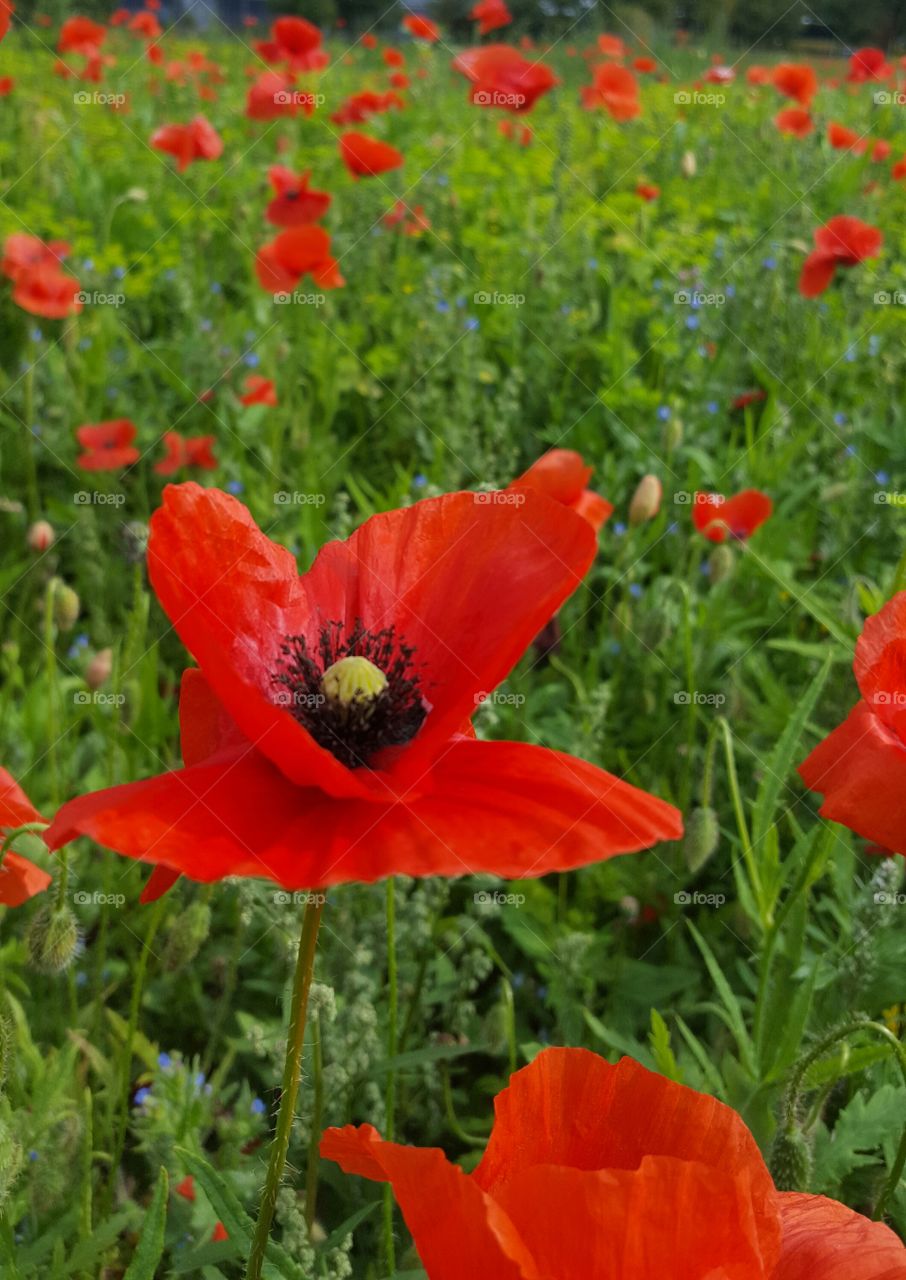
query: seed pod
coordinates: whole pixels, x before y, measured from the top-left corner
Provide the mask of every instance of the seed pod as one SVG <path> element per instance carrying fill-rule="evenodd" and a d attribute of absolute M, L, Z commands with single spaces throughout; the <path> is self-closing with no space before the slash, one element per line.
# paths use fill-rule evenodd
<path fill-rule="evenodd" d="M 44 905 L 33 918 L 26 937 L 29 959 L 33 968 L 42 974 L 55 975 L 67 969 L 78 953 L 80 945 L 79 930 L 75 917 L 68 907 L 55 904 Z"/>
<path fill-rule="evenodd" d="M 777 1191 L 806 1192 L 810 1182 L 812 1163 L 810 1148 L 799 1128 L 778 1130 L 773 1142 L 768 1162 Z"/>
<path fill-rule="evenodd" d="M 729 577 L 735 567 L 735 562 L 732 550 L 725 544 L 718 544 L 710 554 L 708 562 L 708 578 L 713 586 Z"/>
<path fill-rule="evenodd" d="M 686 864 L 690 871 L 697 872 L 708 862 L 716 850 L 719 840 L 719 827 L 717 813 L 709 806 L 694 809 L 687 819 L 683 850 Z"/>

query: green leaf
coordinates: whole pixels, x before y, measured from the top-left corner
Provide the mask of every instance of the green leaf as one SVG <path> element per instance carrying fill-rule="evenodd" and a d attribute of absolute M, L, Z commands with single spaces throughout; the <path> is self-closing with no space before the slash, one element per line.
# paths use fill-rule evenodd
<path fill-rule="evenodd" d="M 752 1076 L 756 1075 L 754 1046 L 747 1030 L 741 1007 L 712 951 L 692 922 L 687 920 L 687 925 L 701 953 L 721 1000 L 727 1019 L 727 1024 L 734 1036 L 741 1059 Z"/>
<path fill-rule="evenodd" d="M 657 1069 L 661 1074 L 679 1083 L 683 1083 L 682 1073 L 672 1050 L 670 1032 L 664 1020 L 658 1011 L 652 1007 L 650 1015 L 651 1019 L 651 1031 L 648 1038 Z"/>
<path fill-rule="evenodd" d="M 166 1169 L 161 1167 L 157 1183 L 150 1203 L 146 1212 L 144 1222 L 134 1254 L 123 1280 L 154 1280 L 155 1273 L 164 1250 L 169 1182 Z"/>

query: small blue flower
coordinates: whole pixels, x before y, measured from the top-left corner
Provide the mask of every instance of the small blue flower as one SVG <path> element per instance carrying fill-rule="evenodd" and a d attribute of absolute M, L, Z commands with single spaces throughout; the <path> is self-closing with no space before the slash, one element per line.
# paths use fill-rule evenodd
<path fill-rule="evenodd" d="M 691 315 L 687 317 L 685 324 L 687 329 L 694 330 L 699 328 L 700 324 L 699 316 Z"/>
<path fill-rule="evenodd" d="M 446 314 L 451 310 L 450 305 L 446 300 L 440 299 L 435 303 L 435 310 L 441 314 Z"/>
<path fill-rule="evenodd" d="M 511 985 L 514 990 L 521 989 L 525 983 L 525 973 L 518 971 L 513 973 L 511 980 Z"/>
<path fill-rule="evenodd" d="M 28 1153 L 28 1157 L 30 1161 L 34 1162 L 39 1158 L 39 1154 L 37 1150 L 31 1148 Z"/>
<path fill-rule="evenodd" d="M 475 317 L 469 316 L 465 322 L 465 328 L 469 331 L 476 331 L 480 326 L 480 321 Z"/>
<path fill-rule="evenodd" d="M 449 177 L 445 174 L 439 174 L 436 178 L 437 185 L 443 186 L 447 186 L 449 183 Z"/>
<path fill-rule="evenodd" d="M 116 266 L 113 271 L 113 275 L 116 279 L 120 280 L 124 278 L 127 273 L 126 268 L 120 266 Z"/>
<path fill-rule="evenodd" d="M 546 999 L 548 994 L 548 989 L 546 985 L 540 984 L 537 988 L 537 995 L 540 1000 Z"/>
<path fill-rule="evenodd" d="M 890 474 L 883 470 L 879 470 L 875 475 L 875 479 L 878 484 L 888 484 L 890 481 Z"/>
<path fill-rule="evenodd" d="M 413 478 L 412 482 L 415 487 L 420 488 L 424 487 L 428 484 L 427 478 L 423 473 L 417 473 Z"/>
<path fill-rule="evenodd" d="M 871 335 L 869 339 L 869 354 L 872 356 L 876 356 L 880 349 L 880 339 L 879 335 Z"/>
<path fill-rule="evenodd" d="M 586 264 L 589 269 L 594 270 L 598 267 L 598 260 L 595 258 L 588 259 Z"/>
<path fill-rule="evenodd" d="M 612 532 L 618 536 L 625 535 L 627 527 L 625 523 L 618 521 L 612 525 Z"/>
<path fill-rule="evenodd" d="M 666 421 L 670 419 L 671 413 L 669 406 L 660 406 L 657 411 L 657 417 L 662 421 Z"/>
<path fill-rule="evenodd" d="M 243 357 L 243 362 L 247 367 L 254 368 L 260 364 L 260 358 L 258 354 L 254 352 L 247 352 Z"/>
<path fill-rule="evenodd" d="M 565 303 L 561 305 L 560 310 L 561 314 L 566 315 L 571 315 L 573 308 L 570 304 Z"/>
<path fill-rule="evenodd" d="M 637 599 L 641 597 L 643 593 L 643 589 L 641 585 L 637 583 L 632 583 L 629 588 L 629 591 L 632 596 Z"/>
<path fill-rule="evenodd" d="M 833 416 L 833 420 L 834 424 L 840 427 L 846 425 L 847 421 L 846 415 L 843 413 L 838 411 Z"/>
<path fill-rule="evenodd" d="M 170 1054 L 162 1051 L 158 1056 L 158 1063 L 159 1067 L 165 1070 L 172 1066 L 172 1058 Z"/>
<path fill-rule="evenodd" d="M 143 1106 L 152 1096 L 151 1088 L 146 1086 L 140 1088 L 136 1093 L 134 1097 L 134 1105 L 139 1106 Z"/>
<path fill-rule="evenodd" d="M 206 1081 L 206 1077 L 204 1072 L 199 1072 L 195 1074 L 194 1082 L 196 1087 L 200 1088 L 204 1086 Z"/>
<path fill-rule="evenodd" d="M 608 651 L 612 656 L 616 656 L 620 654 L 622 650 L 621 644 L 617 640 L 613 640 L 608 643 Z"/>
<path fill-rule="evenodd" d="M 227 491 L 234 495 L 240 495 L 244 490 L 244 486 L 242 482 L 238 480 L 231 480 L 227 482 L 226 487 Z"/>
<path fill-rule="evenodd" d="M 36 327 L 31 329 L 29 334 L 31 341 L 37 343 L 43 341 L 43 336 L 42 331 Z"/>
<path fill-rule="evenodd" d="M 222 284 L 216 281 L 212 281 L 210 287 L 210 289 L 213 294 L 217 295 L 222 293 Z"/>
<path fill-rule="evenodd" d="M 856 457 L 857 455 L 855 447 L 851 445 L 847 445 L 844 451 L 845 456 L 850 457 Z"/>
<path fill-rule="evenodd" d="M 668 526 L 666 532 L 671 535 L 676 535 L 679 531 L 679 525 L 677 521 L 672 521 Z"/>
<path fill-rule="evenodd" d="M 213 322 L 208 318 L 204 317 L 199 320 L 199 328 L 201 332 L 210 332 L 213 326 Z"/>
<path fill-rule="evenodd" d="M 256 1097 L 251 1101 L 251 1110 L 253 1114 L 258 1115 L 265 1114 L 267 1109 L 265 1103 L 260 1098 Z"/>
<path fill-rule="evenodd" d="M 762 265 L 766 270 L 775 270 L 777 266 L 777 258 L 770 256 L 763 260 Z"/>
<path fill-rule="evenodd" d="M 82 337 L 78 343 L 78 349 L 82 351 L 89 350 L 92 346 L 92 339 L 88 337 Z"/>
<path fill-rule="evenodd" d="M 854 347 L 850 347 L 845 354 L 845 360 L 850 363 L 856 362 L 857 357 L 857 352 Z"/>
<path fill-rule="evenodd" d="M 712 400 L 707 402 L 705 407 L 708 413 L 713 415 L 719 413 L 719 406 L 717 402 Z"/>
<path fill-rule="evenodd" d="M 94 262 L 91 258 L 87 258 L 82 261 L 82 269 L 85 271 L 90 272 L 94 270 Z"/>
<path fill-rule="evenodd" d="M 736 289 L 734 285 L 731 284 L 726 286 L 725 297 L 733 299 L 736 295 Z"/>

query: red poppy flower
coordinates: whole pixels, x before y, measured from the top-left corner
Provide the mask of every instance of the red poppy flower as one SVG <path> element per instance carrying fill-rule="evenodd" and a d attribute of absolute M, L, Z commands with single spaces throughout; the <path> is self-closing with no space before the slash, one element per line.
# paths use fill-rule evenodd
<path fill-rule="evenodd" d="M 882 139 L 877 141 L 873 144 L 870 156 L 871 160 L 876 163 L 881 163 L 888 159 L 891 153 L 892 147 L 888 141 Z"/>
<path fill-rule="evenodd" d="M 48 887 L 52 877 L 29 860 L 9 850 L 0 864 L 0 906 L 17 907 Z M 43 823 L 47 821 L 34 808 L 23 791 L 7 771 L 0 767 L 0 833 L 5 833 L 30 823 Z"/>
<path fill-rule="evenodd" d="M 401 67 L 405 65 L 405 58 L 402 52 L 394 48 L 386 48 L 382 54 L 383 60 L 388 67 Z"/>
<path fill-rule="evenodd" d="M 218 464 L 211 449 L 215 439 L 213 435 L 195 437 L 184 437 L 172 430 L 164 433 L 163 440 L 168 455 L 154 466 L 155 473 L 168 476 L 187 468 L 196 468 L 206 470 L 215 470 Z"/>
<path fill-rule="evenodd" d="M 13 301 L 25 311 L 49 319 L 60 319 L 79 314 L 83 308 L 78 280 L 50 267 L 41 267 L 20 272 L 14 279 Z"/>
<path fill-rule="evenodd" d="M 0 262 L 0 271 L 12 280 L 16 280 L 23 273 L 41 268 L 56 271 L 60 271 L 61 261 L 71 252 L 68 243 L 61 241 L 45 242 L 37 237 L 25 233 L 17 232 L 9 235 L 4 243 L 3 256 Z"/>
<path fill-rule="evenodd" d="M 402 72 L 394 72 L 389 77 L 389 81 L 394 88 L 404 90 L 410 88 L 410 81 L 408 76 Z"/>
<path fill-rule="evenodd" d="M 84 451 L 77 460 L 77 464 L 83 471 L 108 471 L 117 470 L 131 465 L 139 460 L 140 452 L 132 445 L 138 430 L 129 419 L 117 419 L 94 424 L 86 424 L 76 428 L 76 437 Z"/>
<path fill-rule="evenodd" d="M 246 406 L 257 405 L 263 405 L 273 407 L 278 404 L 278 400 L 274 381 L 260 375 L 249 375 L 245 380 L 245 394 L 239 397 L 240 403 Z"/>
<path fill-rule="evenodd" d="M 555 501 L 569 507 L 588 522 L 597 533 L 613 512 L 613 506 L 598 494 L 587 488 L 593 469 L 587 466 L 579 453 L 571 450 L 554 448 L 550 450 L 538 459 L 511 485 L 510 489 L 529 487 L 543 493 Z"/>
<path fill-rule="evenodd" d="M 117 27 L 125 25 L 130 19 L 132 15 L 129 9 L 121 7 L 116 9 L 111 15 L 109 23 L 111 27 Z"/>
<path fill-rule="evenodd" d="M 174 1192 L 190 1202 L 194 1202 L 196 1198 L 193 1176 L 190 1174 L 174 1187 Z"/>
<path fill-rule="evenodd" d="M 885 80 L 894 73 L 894 67 L 888 63 L 883 50 L 871 47 L 867 47 L 855 51 L 850 57 L 847 81 L 856 83 Z"/>
<path fill-rule="evenodd" d="M 316 284 L 325 289 L 341 287 L 345 283 L 334 258 L 330 256 L 330 235 L 319 226 L 303 225 L 286 229 L 260 248 L 256 257 L 256 271 L 260 285 L 275 295 L 293 292 L 305 275 L 310 275 Z"/>
<path fill-rule="evenodd" d="M 661 191 L 660 187 L 656 185 L 645 183 L 639 183 L 635 189 L 636 194 L 643 200 L 647 202 L 651 202 L 656 200 L 660 197 Z"/>
<path fill-rule="evenodd" d="M 835 149 L 852 151 L 856 154 L 863 154 L 867 147 L 867 140 L 854 130 L 836 122 L 831 122 L 828 127 L 827 137 L 831 146 Z"/>
<path fill-rule="evenodd" d="M 81 833 L 123 854 L 208 882 L 233 875 L 265 877 L 293 889 L 378 879 L 389 874 L 539 876 L 680 837 L 682 824 L 676 809 L 581 760 L 525 743 L 480 741 L 469 734 L 470 718 L 584 576 L 596 551 L 591 526 L 537 492 L 448 495 L 370 518 L 346 542 L 329 543 L 302 577 L 288 550 L 269 541 L 237 499 L 191 483 L 166 488 L 163 505 L 151 519 L 148 572 L 159 601 L 200 666 L 183 675 L 180 710 L 184 769 L 78 798 L 62 807 L 45 838 L 52 849 Z"/>
<path fill-rule="evenodd" d="M 470 19 L 479 23 L 478 34 L 482 36 L 512 23 L 512 15 L 504 0 L 480 0 L 471 9 L 469 15 Z"/>
<path fill-rule="evenodd" d="M 268 221 L 279 227 L 290 227 L 310 224 L 316 222 L 326 214 L 332 201 L 331 193 L 309 188 L 311 170 L 307 170 L 299 176 L 284 166 L 274 165 L 268 169 L 268 178 L 276 194 L 267 207 L 266 216 Z"/>
<path fill-rule="evenodd" d="M 385 214 L 382 220 L 384 225 L 390 228 L 398 228 L 404 234 L 411 237 L 415 237 L 430 229 L 431 223 L 424 214 L 424 207 L 420 205 L 410 207 L 402 201 L 397 201 L 391 210 Z"/>
<path fill-rule="evenodd" d="M 362 35 L 361 42 L 364 48 L 371 50 L 377 47 L 378 41 L 376 36 L 372 33 L 369 32 Z"/>
<path fill-rule="evenodd" d="M 767 392 L 760 388 L 741 393 L 733 399 L 730 405 L 731 411 L 737 411 L 745 408 L 751 404 L 761 402 L 767 398 Z"/>
<path fill-rule="evenodd" d="M 0 96 L 7 96 L 13 92 L 15 82 L 12 77 L 4 76 L 6 77 L 0 77 Z"/>
<path fill-rule="evenodd" d="M 276 71 L 266 71 L 257 77 L 248 90 L 245 115 L 250 119 L 264 121 L 296 115 L 299 107 L 299 100 L 294 90 L 293 80 L 287 75 Z"/>
<path fill-rule="evenodd" d="M 633 61 L 633 69 L 640 74 L 653 74 L 657 69 L 657 64 L 655 60 L 649 57 L 636 57 Z"/>
<path fill-rule="evenodd" d="M 617 59 L 624 57 L 626 53 L 626 48 L 622 39 L 608 34 L 602 34 L 598 36 L 597 45 L 599 52 L 606 57 Z"/>
<path fill-rule="evenodd" d="M 803 108 L 792 107 L 781 110 L 774 118 L 774 123 L 779 131 L 800 138 L 806 138 L 814 129 L 814 122 L 808 110 Z"/>
<path fill-rule="evenodd" d="M 218 1220 L 212 1233 L 211 1238 L 212 1243 L 224 1241 L 229 1239 L 229 1235 L 223 1223 Z"/>
<path fill-rule="evenodd" d="M 814 297 L 824 292 L 831 282 L 838 267 L 851 267 L 878 255 L 884 239 L 881 231 L 851 216 L 839 215 L 832 218 L 815 232 L 816 249 L 806 258 L 799 281 L 799 292 L 806 297 Z"/>
<path fill-rule="evenodd" d="M 321 47 L 322 35 L 318 27 L 303 18 L 295 16 L 284 16 L 276 19 L 271 28 L 271 33 L 275 56 L 269 60 L 285 62 L 290 70 L 297 71 L 317 70 L 327 64 L 328 56 Z"/>
<path fill-rule="evenodd" d="M 553 1048 L 543 1050 L 495 1099 L 495 1123 L 484 1157 L 469 1175 L 437 1149 L 421 1149 L 385 1142 L 371 1125 L 327 1130 L 320 1141 L 321 1154 L 351 1174 L 390 1184 L 430 1280 L 459 1280 L 466 1275 L 511 1280 L 660 1280 L 666 1273 L 674 1280 L 819 1280 L 900 1280 L 906 1273 L 906 1249 L 891 1229 L 822 1196 L 777 1192 L 752 1135 L 736 1112 L 717 1100 L 654 1074 L 627 1058 L 614 1065 L 583 1049 Z"/>
<path fill-rule="evenodd" d="M 403 154 L 388 143 L 358 132 L 345 132 L 339 139 L 340 154 L 345 166 L 354 179 L 363 176 L 375 176 L 402 166 L 404 162 Z"/>
<path fill-rule="evenodd" d="M 781 63 L 774 68 L 773 77 L 773 85 L 782 95 L 792 98 L 802 107 L 808 107 L 818 89 L 818 81 L 814 69 L 807 64 Z"/>
<path fill-rule="evenodd" d="M 404 101 L 396 92 L 388 91 L 383 93 L 367 90 L 352 95 L 344 101 L 338 110 L 330 115 L 331 122 L 340 124 L 361 123 L 373 115 L 385 112 L 394 107 L 400 108 L 404 106 Z"/>
<path fill-rule="evenodd" d="M 906 592 L 899 592 L 866 622 L 855 649 L 854 672 L 861 698 L 844 722 L 834 729 L 798 768 L 805 787 L 824 796 L 820 815 L 843 824 L 866 839 L 900 854 L 906 854 L 906 644 Z"/>
<path fill-rule="evenodd" d="M 581 88 L 582 100 L 586 110 L 602 107 L 617 121 L 624 122 L 638 117 L 641 113 L 638 82 L 630 70 L 612 63 L 596 67 L 593 73 L 593 85 Z"/>
<path fill-rule="evenodd" d="M 0 42 L 5 37 L 9 29 L 14 8 L 10 0 L 0 0 Z"/>
<path fill-rule="evenodd" d="M 548 66 L 539 61 L 526 60 L 518 50 L 503 44 L 492 44 L 467 50 L 454 59 L 451 67 L 472 82 L 470 100 L 474 105 L 499 108 L 517 113 L 530 111 L 538 99 L 558 83 L 557 78 Z"/>
<path fill-rule="evenodd" d="M 434 22 L 422 15 L 408 14 L 402 20 L 403 27 L 415 38 L 431 43 L 436 42 L 440 37 L 440 30 Z"/>
<path fill-rule="evenodd" d="M 695 492 L 693 499 L 692 516 L 694 527 L 710 541 L 723 544 L 728 538 L 744 540 L 750 537 L 771 515 L 773 508 L 772 500 L 762 492 L 754 489 L 747 489 L 729 499 L 720 494 Z"/>
<path fill-rule="evenodd" d="M 752 85 L 764 85 L 772 83 L 773 73 L 771 69 L 767 67 L 759 65 L 753 65 L 747 69 L 746 76 L 747 82 Z"/>
<path fill-rule="evenodd" d="M 178 171 L 182 172 L 195 160 L 215 160 L 223 153 L 223 142 L 217 132 L 204 116 L 198 115 L 187 125 L 165 125 L 155 131 L 150 140 L 151 147 L 173 155 L 177 162 Z"/>
<path fill-rule="evenodd" d="M 152 40 L 163 34 L 160 23 L 153 12 L 145 11 L 138 11 L 128 24 L 128 30 L 144 38 Z"/>
<path fill-rule="evenodd" d="M 722 84 L 731 84 L 735 79 L 736 72 L 732 67 L 721 65 L 713 65 L 705 74 L 704 79 L 707 83 Z"/>
<path fill-rule="evenodd" d="M 892 167 L 891 174 L 893 180 L 898 181 L 906 180 L 906 158 L 895 163 Z"/>
<path fill-rule="evenodd" d="M 96 23 L 85 17 L 76 16 L 66 20 L 61 27 L 57 47 L 58 53 L 70 52 L 90 57 L 103 42 L 107 33 L 106 29 L 103 25 Z"/>

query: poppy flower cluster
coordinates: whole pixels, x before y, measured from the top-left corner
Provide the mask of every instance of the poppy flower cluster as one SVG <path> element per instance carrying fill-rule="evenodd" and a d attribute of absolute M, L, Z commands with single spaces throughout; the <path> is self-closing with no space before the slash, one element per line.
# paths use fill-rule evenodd
<path fill-rule="evenodd" d="M 854 217 L 840 215 L 832 218 L 814 233 L 816 247 L 804 262 L 799 282 L 799 292 L 806 297 L 816 297 L 827 289 L 839 267 L 849 268 L 875 257 L 880 253 L 883 242 L 882 232 Z"/>
<path fill-rule="evenodd" d="M 526 60 L 517 49 L 505 44 L 490 44 L 464 51 L 454 59 L 451 67 L 471 82 L 470 100 L 474 105 L 498 108 L 518 113 L 531 111 L 540 97 L 551 90 L 559 82 L 552 70 L 540 60 Z"/>
<path fill-rule="evenodd" d="M 13 284 L 13 301 L 25 311 L 49 319 L 60 319 L 79 314 L 83 308 L 78 280 L 66 274 L 62 267 L 62 259 L 69 254 L 69 245 L 62 241 L 45 242 L 29 234 L 16 232 L 6 238 L 0 270 Z"/>
<path fill-rule="evenodd" d="M 845 720 L 818 745 L 798 769 L 805 786 L 823 796 L 820 815 L 843 824 L 866 839 L 896 853 L 906 854 L 906 593 L 899 592 L 866 622 L 855 649 L 854 672 L 861 698 Z"/>
<path fill-rule="evenodd" d="M 583 1049 L 548 1048 L 516 1074 L 495 1100 L 494 1128 L 480 1163 L 469 1175 L 437 1149 L 420 1149 L 383 1141 L 371 1125 L 327 1130 L 321 1140 L 320 1153 L 347 1173 L 390 1184 L 430 1280 L 461 1280 L 465 1276 L 493 1276 L 495 1280 L 658 1280 L 666 1274 L 681 1280 L 725 1277 L 737 1280 L 809 1280 L 831 1276 L 849 1280 L 900 1280 L 906 1273 L 906 1248 L 889 1228 L 823 1196 L 777 1191 L 753 1137 L 737 1113 L 719 1101 L 649 1071 L 627 1057 L 614 1065 Z"/>
<path fill-rule="evenodd" d="M 178 172 L 182 172 L 192 163 L 198 160 L 215 160 L 223 153 L 223 141 L 217 132 L 204 116 L 198 115 L 188 124 L 169 124 L 156 129 L 150 139 L 150 147 L 172 155 L 176 159 Z"/>
<path fill-rule="evenodd" d="M 16 907 L 47 888 L 51 882 L 51 876 L 24 857 L 8 849 L 0 862 L 0 906 Z M 4 768 L 0 768 L 0 837 L 23 826 L 34 823 L 46 824 L 46 819 L 39 814 L 21 788 Z"/>
<path fill-rule="evenodd" d="M 230 875 L 261 876 L 292 889 L 371 880 L 400 872 L 416 876 L 486 872 L 509 877 L 539 876 L 679 838 L 683 825 L 676 809 L 582 760 L 526 743 L 477 741 L 470 718 L 582 579 L 596 551 L 596 538 L 589 523 L 531 487 L 503 494 L 454 493 L 370 518 L 346 541 L 327 544 L 301 578 L 292 555 L 261 533 L 241 503 L 224 493 L 189 483 L 168 487 L 151 523 L 147 562 L 153 590 L 199 666 L 184 672 L 179 709 L 184 769 L 77 798 L 61 808 L 45 838 L 52 849 L 79 835 L 162 869 L 156 884 L 164 888 L 179 872 L 204 882 Z"/>
<path fill-rule="evenodd" d="M 425 215 L 423 205 L 410 207 L 403 201 L 397 201 L 391 210 L 386 213 L 382 220 L 384 225 L 391 229 L 396 229 L 401 233 L 410 237 L 420 236 L 425 231 L 430 229 L 430 221 Z"/>
<path fill-rule="evenodd" d="M 773 73 L 773 85 L 784 96 L 794 99 L 801 108 L 808 108 L 818 89 L 818 80 L 814 70 L 809 64 L 793 63 L 781 63 L 776 66 Z"/>
<path fill-rule="evenodd" d="M 330 117 L 332 122 L 343 125 L 362 123 L 373 115 L 383 113 L 395 108 L 400 109 L 406 104 L 399 94 L 392 90 L 381 92 L 366 90 L 350 96 Z"/>

